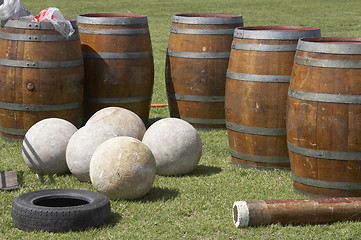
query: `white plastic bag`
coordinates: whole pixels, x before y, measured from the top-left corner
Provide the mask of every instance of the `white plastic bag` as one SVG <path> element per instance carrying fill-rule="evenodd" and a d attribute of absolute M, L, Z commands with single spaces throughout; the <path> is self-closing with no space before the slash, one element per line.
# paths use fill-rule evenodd
<path fill-rule="evenodd" d="M 3 4 L 1 5 L 0 6 L 0 20 L 15 19 L 23 18 L 24 17 L 29 16 L 31 15 L 29 11 L 26 10 L 20 1 L 21 0 L 2 0 L 4 1 L 0 1 Z"/>
<path fill-rule="evenodd" d="M 55 29 L 56 30 L 60 33 L 67 38 L 69 38 L 75 31 L 72 26 L 70 22 L 64 18 L 62 14 L 58 8 L 50 7 L 48 8 L 43 10 L 32 20 L 38 22 L 50 21 L 53 25 Z"/>

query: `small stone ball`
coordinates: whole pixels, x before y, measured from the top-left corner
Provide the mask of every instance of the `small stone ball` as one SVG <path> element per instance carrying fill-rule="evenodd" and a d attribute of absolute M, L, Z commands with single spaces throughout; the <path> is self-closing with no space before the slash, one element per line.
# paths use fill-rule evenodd
<path fill-rule="evenodd" d="M 124 108 L 118 107 L 108 107 L 100 110 L 93 114 L 89 119 L 86 124 L 95 123 L 104 123 L 112 126 L 118 129 L 122 136 L 127 136 L 135 138 L 141 140 L 146 130 L 145 125 L 142 120 L 138 115 L 131 111 Z"/>
<path fill-rule="evenodd" d="M 155 158 L 157 168 L 157 172 L 161 175 L 183 175 L 189 173 L 195 169 L 201 157 L 202 151 L 202 144 L 201 139 L 196 129 L 189 123 L 183 120 L 175 118 L 166 118 L 156 122 L 149 127 L 144 136 L 142 142 L 150 148 Z"/>
<path fill-rule="evenodd" d="M 120 131 L 112 126 L 106 124 L 98 123 L 94 123 L 92 124 L 88 124 L 84 126 L 74 133 L 70 139 L 66 151 L 66 161 L 70 171 L 79 181 L 85 181 L 90 182 L 89 167 L 91 158 L 97 146 L 106 140 L 114 137 L 121 136 Z"/>
<path fill-rule="evenodd" d="M 47 118 L 36 123 L 26 132 L 22 145 L 22 155 L 27 165 L 33 172 L 41 174 L 63 174 L 69 172 L 66 162 L 66 147 L 71 137 L 78 129 L 71 123 L 65 120 L 57 118 Z"/>
<path fill-rule="evenodd" d="M 134 138 L 125 136 L 112 138 L 100 144 L 96 149 L 91 159 L 90 166 L 90 175 L 91 181 L 95 189 L 106 196 L 111 199 L 137 199 L 142 197 L 152 188 L 156 173 L 156 166 L 153 154 L 147 146 L 140 141 Z"/>

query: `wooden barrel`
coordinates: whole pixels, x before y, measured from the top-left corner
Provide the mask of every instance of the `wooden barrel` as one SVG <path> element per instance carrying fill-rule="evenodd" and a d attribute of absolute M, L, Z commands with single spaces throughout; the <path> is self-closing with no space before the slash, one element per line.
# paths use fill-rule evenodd
<path fill-rule="evenodd" d="M 18 20 L 3 21 L 0 31 L 0 125 L 0 132 L 2 137 L 9 140 L 22 140 L 26 132 L 33 124 L 45 118 L 57 117 L 67 120 L 78 126 L 81 120 L 83 92 L 84 68 L 79 36 L 75 19 L 70 21 L 76 31 L 68 40 L 56 31 L 50 22 L 34 22 Z"/>
<path fill-rule="evenodd" d="M 225 78 L 234 30 L 236 27 L 243 26 L 243 21 L 242 16 L 238 15 L 216 14 L 180 14 L 173 16 L 172 25 L 169 38 L 166 65 L 166 84 L 170 113 L 171 117 L 175 117 L 183 119 L 198 128 L 225 128 L 224 103 Z"/>
<path fill-rule="evenodd" d="M 86 14 L 77 16 L 84 60 L 85 77 L 84 94 L 84 110 L 86 119 L 102 108 L 113 106 L 125 108 L 132 111 L 142 118 L 144 122 L 148 122 L 154 79 L 154 69 L 152 49 L 147 19 L 146 15 L 102 13 L 95 14 Z"/>
<path fill-rule="evenodd" d="M 227 73 L 225 96 L 225 115 L 232 162 L 237 165 L 244 167 L 253 167 L 265 169 L 270 168 L 280 168 L 289 169 L 289 162 L 286 138 L 286 101 L 292 67 L 298 39 L 303 37 L 320 36 L 320 30 L 316 28 L 292 26 L 256 26 L 239 28 L 235 30 Z"/>
<path fill-rule="evenodd" d="M 361 196 L 361 38 L 302 38 L 298 43 L 288 96 L 287 121 L 287 137 L 291 168 L 295 190 L 311 195 L 322 196 Z"/>

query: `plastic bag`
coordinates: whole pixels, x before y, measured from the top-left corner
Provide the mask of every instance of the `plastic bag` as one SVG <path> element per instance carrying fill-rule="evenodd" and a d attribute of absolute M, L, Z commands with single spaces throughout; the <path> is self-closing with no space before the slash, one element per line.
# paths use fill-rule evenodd
<path fill-rule="evenodd" d="M 2 0 L 4 1 L 0 1 L 3 4 L 1 5 L 0 6 L 0 20 L 15 19 L 17 19 L 29 16 L 31 15 L 29 11 L 26 10 L 20 1 L 21 0 Z"/>
<path fill-rule="evenodd" d="M 50 7 L 48 8 L 43 10 L 32 20 L 38 22 L 50 21 L 53 25 L 55 29 L 56 30 L 60 33 L 67 38 L 69 38 L 75 31 L 72 26 L 70 22 L 64 18 L 62 14 L 58 8 Z"/>

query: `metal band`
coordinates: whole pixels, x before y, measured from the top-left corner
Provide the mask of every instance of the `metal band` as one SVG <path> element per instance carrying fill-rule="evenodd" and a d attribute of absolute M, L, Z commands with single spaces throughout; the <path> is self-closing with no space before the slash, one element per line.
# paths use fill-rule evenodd
<path fill-rule="evenodd" d="M 302 31 L 295 30 L 285 31 L 271 30 L 273 29 L 267 30 L 268 29 L 262 30 L 255 30 L 239 29 L 235 29 L 234 36 L 235 38 L 252 39 L 276 40 L 297 40 L 301 38 L 312 37 L 319 37 L 320 35 L 320 29 L 318 29 Z"/>
<path fill-rule="evenodd" d="M 234 31 L 234 29 L 187 29 L 181 28 L 171 27 L 171 33 L 180 34 L 200 35 L 233 35 Z"/>
<path fill-rule="evenodd" d="M 201 25 L 208 24 L 238 24 L 242 23 L 243 25 L 243 20 L 242 16 L 232 16 L 216 17 L 196 17 L 188 16 L 174 15 L 173 18 L 172 22 L 174 23 L 189 24 L 203 24 Z"/>
<path fill-rule="evenodd" d="M 334 94 L 318 93 L 306 92 L 294 90 L 289 88 L 288 93 L 288 97 L 300 100 L 310 101 L 323 102 L 335 103 L 350 104 L 361 104 L 361 95 L 342 95 Z"/>
<path fill-rule="evenodd" d="M 62 104 L 46 105 L 23 104 L 1 102 L 0 103 L 0 108 L 8 110 L 21 111 L 32 111 L 30 112 L 39 111 L 54 111 L 67 110 L 79 108 L 82 106 L 82 102 L 74 102 Z"/>
<path fill-rule="evenodd" d="M 291 76 L 289 75 L 261 75 L 251 74 L 239 73 L 233 72 L 228 69 L 227 72 L 226 77 L 230 79 L 238 80 L 243 81 L 260 82 L 279 83 L 289 83 L 290 81 Z"/>
<path fill-rule="evenodd" d="M 225 96 L 207 96 L 191 95 L 187 95 L 172 93 L 167 93 L 168 97 L 172 99 L 184 101 L 203 102 L 224 102 L 225 100 Z"/>
<path fill-rule="evenodd" d="M 66 68 L 82 66 L 83 64 L 83 59 L 74 60 L 66 61 L 32 61 L 20 60 L 4 59 L 0 59 L 0 65 L 5 66 L 13 67 L 30 68 L 41 68 L 39 69 L 48 68 L 46 69 L 53 68 Z"/>
<path fill-rule="evenodd" d="M 168 55 L 172 57 L 188 58 L 199 59 L 225 59 L 229 58 L 230 54 L 230 52 L 186 52 L 176 51 L 168 49 L 167 52 Z"/>
<path fill-rule="evenodd" d="M 361 61 L 354 61 L 334 60 L 329 60 L 310 58 L 306 58 L 298 56 L 295 56 L 295 64 L 317 67 L 328 68 L 333 68 L 352 69 L 361 69 Z"/>
<path fill-rule="evenodd" d="M 171 115 L 171 117 L 178 118 L 179 118 L 186 121 L 190 123 L 197 124 L 225 124 L 225 119 L 217 119 L 201 118 L 190 118 L 182 117 Z"/>
<path fill-rule="evenodd" d="M 79 33 L 88 34 L 107 35 L 130 35 L 143 34 L 147 34 L 149 33 L 149 29 L 148 28 L 130 29 L 93 29 L 83 28 L 79 28 Z"/>
<path fill-rule="evenodd" d="M 230 148 L 230 152 L 233 157 L 240 159 L 254 162 L 271 163 L 289 163 L 289 158 L 287 157 L 269 156 L 266 156 L 252 155 L 241 153 L 235 151 L 231 149 Z"/>
<path fill-rule="evenodd" d="M 330 159 L 334 160 L 351 161 L 361 161 L 361 152 L 338 152 L 334 151 L 320 150 L 301 147 L 287 142 L 288 149 L 292 152 L 293 152 L 300 155 L 317 158 Z"/>
<path fill-rule="evenodd" d="M 123 17 L 115 14 L 114 16 L 108 16 L 100 17 L 102 16 L 97 17 L 93 17 L 84 15 L 81 15 L 77 16 L 77 22 L 81 24 L 105 25 L 125 25 L 142 24 L 146 24 L 148 23 L 147 18 L 146 16 L 134 17 L 125 16 L 125 14 Z"/>
<path fill-rule="evenodd" d="M 7 28 L 16 28 L 34 30 L 55 30 L 54 25 L 50 22 L 35 22 L 23 20 L 2 20 L 1 22 L 1 26 Z M 78 28 L 77 23 L 77 21 L 73 20 L 69 22 L 75 30 L 76 29 Z"/>
<path fill-rule="evenodd" d="M 22 41 L 39 42 L 56 42 L 69 41 L 78 40 L 79 38 L 79 34 L 73 34 L 68 38 L 65 37 L 59 34 L 55 35 L 33 35 L 23 34 L 19 34 L 4 32 L 0 32 L 0 38 L 6 40 Z"/>
<path fill-rule="evenodd" d="M 1 126 L 0 127 L 0 132 L 2 132 L 6 134 L 14 135 L 19 136 L 25 136 L 25 135 L 27 131 L 26 129 L 20 129 L 8 128 Z"/>
<path fill-rule="evenodd" d="M 297 47 L 297 43 L 296 45 L 276 45 L 256 44 L 244 44 L 232 42 L 232 49 L 239 50 L 257 51 L 274 52 L 295 52 Z"/>
<path fill-rule="evenodd" d="M 110 103 L 114 104 L 119 103 L 133 103 L 147 101 L 151 100 L 152 96 L 153 95 L 145 95 L 143 96 L 128 97 L 114 98 L 109 98 L 93 97 L 85 96 L 84 99 L 85 102 L 98 103 L 106 103 L 104 104 Z"/>
<path fill-rule="evenodd" d="M 308 178 L 298 176 L 293 173 L 292 174 L 293 181 L 303 184 L 315 187 L 324 188 L 334 189 L 345 190 L 361 190 L 361 182 L 337 182 L 329 181 L 319 180 Z"/>
<path fill-rule="evenodd" d="M 246 126 L 233 123 L 226 121 L 226 125 L 227 129 L 238 132 L 250 134 L 266 136 L 286 136 L 286 128 L 263 128 Z"/>
<path fill-rule="evenodd" d="M 311 52 L 320 53 L 337 54 L 356 55 L 360 55 L 361 53 L 361 48 L 359 44 L 349 44 L 340 42 L 340 43 L 317 42 L 314 42 L 304 41 L 300 39 L 297 46 L 297 50 Z"/>
<path fill-rule="evenodd" d="M 147 51 L 149 52 L 125 52 L 121 53 L 103 52 L 83 52 L 83 58 L 87 58 L 104 59 L 131 59 L 146 58 L 151 57 L 153 56 L 152 51 Z"/>

